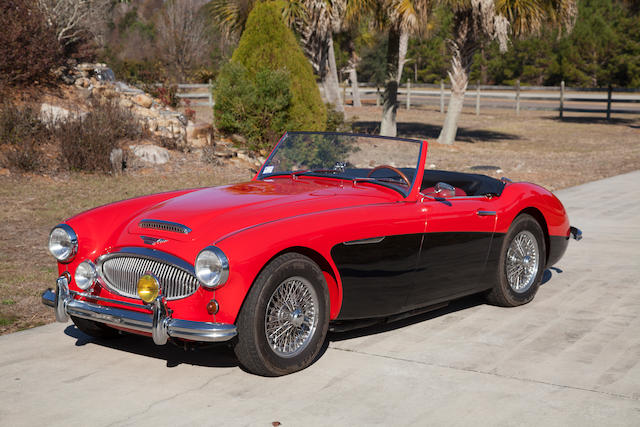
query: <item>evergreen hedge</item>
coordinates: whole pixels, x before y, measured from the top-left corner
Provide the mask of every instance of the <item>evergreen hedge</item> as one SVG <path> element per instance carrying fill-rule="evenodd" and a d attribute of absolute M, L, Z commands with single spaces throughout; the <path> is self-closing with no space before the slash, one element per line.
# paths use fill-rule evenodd
<path fill-rule="evenodd" d="M 292 31 L 285 24 L 282 17 L 283 3 L 278 1 L 257 2 L 248 18 L 245 29 L 231 60 L 232 66 L 224 67 L 219 76 L 214 93 L 216 101 L 214 112 L 217 129 L 229 133 L 242 132 L 246 137 L 252 139 L 249 149 L 266 148 L 276 142 L 272 135 L 283 133 L 287 130 L 324 130 L 326 126 L 326 111 L 311 67 Z M 246 128 L 255 126 L 244 124 L 247 120 L 257 122 L 261 121 L 255 115 L 265 118 L 265 113 L 271 111 L 273 116 L 269 120 L 269 128 L 264 133 L 255 127 L 255 132 L 248 132 Z M 275 97 L 274 85 L 281 85 L 286 78 L 290 94 L 290 101 L 286 103 L 286 93 L 281 89 L 277 100 L 271 98 Z M 234 82 L 234 78 L 241 78 L 244 83 Z M 244 98 L 244 108 L 237 103 Z M 230 99 L 235 96 L 239 99 L 235 102 Z M 233 103 L 233 111 L 228 110 Z"/>

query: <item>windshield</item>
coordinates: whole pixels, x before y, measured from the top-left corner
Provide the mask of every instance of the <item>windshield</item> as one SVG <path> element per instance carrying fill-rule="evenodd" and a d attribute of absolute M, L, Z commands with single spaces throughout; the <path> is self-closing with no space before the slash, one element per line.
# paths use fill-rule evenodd
<path fill-rule="evenodd" d="M 265 163 L 258 177 L 260 179 L 282 175 L 305 176 L 326 176 L 344 179 L 368 181 L 395 189 L 406 196 L 413 184 L 420 157 L 421 142 L 414 140 L 366 135 L 330 133 L 292 132 L 285 134 Z"/>

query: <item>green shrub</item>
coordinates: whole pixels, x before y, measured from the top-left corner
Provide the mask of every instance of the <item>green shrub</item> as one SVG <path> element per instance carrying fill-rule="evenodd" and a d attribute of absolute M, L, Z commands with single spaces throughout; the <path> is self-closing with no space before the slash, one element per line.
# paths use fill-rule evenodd
<path fill-rule="evenodd" d="M 124 139 L 135 140 L 140 138 L 142 133 L 139 123 L 129 111 L 121 108 L 113 102 L 102 103 L 94 101 L 91 111 L 85 115 L 72 118 L 58 124 L 55 131 L 57 138 L 60 142 L 62 156 L 71 169 L 95 172 L 107 172 L 111 171 L 110 155 L 113 149 L 118 148 L 120 141 Z"/>
<path fill-rule="evenodd" d="M 216 102 L 214 110 L 217 128 L 221 131 L 230 134 L 240 134 L 246 137 L 248 141 L 246 148 L 257 151 L 269 149 L 290 124 L 290 108 L 292 99 L 289 74 L 283 71 L 261 70 L 252 78 L 246 68 L 239 64 L 229 63 L 221 71 L 215 90 Z"/>
<path fill-rule="evenodd" d="M 226 132 L 233 128 L 251 140 L 251 135 L 244 133 L 242 122 L 254 114 L 255 103 L 236 103 L 235 113 L 224 113 L 223 106 L 229 106 L 230 101 L 223 98 L 235 96 L 247 99 L 256 93 L 274 93 L 273 84 L 282 84 L 286 74 L 291 98 L 287 109 L 288 117 L 279 114 L 269 118 L 270 132 L 277 136 L 267 142 L 275 143 L 278 136 L 288 130 L 324 130 L 326 125 L 326 111 L 310 64 L 306 58 L 293 33 L 285 24 L 282 17 L 283 3 L 271 1 L 256 3 L 248 18 L 245 29 L 231 60 L 231 64 L 243 66 L 244 70 L 225 68 L 219 75 L 214 94 L 216 98 L 215 114 L 217 128 Z M 243 78 L 243 84 L 229 80 L 229 76 L 237 74 Z M 281 106 L 286 100 L 285 94 L 280 94 L 280 99 L 276 101 L 277 106 Z M 250 119 L 255 123 L 247 127 L 252 128 L 260 123 L 260 118 Z M 265 109 L 261 108 L 256 112 L 264 118 Z M 260 139 L 257 144 L 264 147 L 267 141 Z M 266 104 L 266 99 L 257 99 L 257 103 Z M 272 72 L 279 72 L 279 78 Z"/>

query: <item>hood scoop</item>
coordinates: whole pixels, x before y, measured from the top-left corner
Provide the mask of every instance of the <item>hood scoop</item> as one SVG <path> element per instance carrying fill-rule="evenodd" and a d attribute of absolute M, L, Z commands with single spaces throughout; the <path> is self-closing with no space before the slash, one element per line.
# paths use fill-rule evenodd
<path fill-rule="evenodd" d="M 168 221 L 152 219 L 144 219 L 139 222 L 138 227 L 140 228 L 157 230 L 185 234 L 189 234 L 192 230 L 188 227 L 182 224 L 177 223 Z"/>

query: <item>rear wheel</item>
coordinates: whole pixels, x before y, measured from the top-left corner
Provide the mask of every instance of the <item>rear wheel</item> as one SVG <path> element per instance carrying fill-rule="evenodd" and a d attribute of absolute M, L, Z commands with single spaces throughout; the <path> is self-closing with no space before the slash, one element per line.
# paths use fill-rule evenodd
<path fill-rule="evenodd" d="M 314 361 L 324 342 L 328 326 L 329 300 L 327 287 L 321 269 L 308 257 L 294 253 L 280 256 L 267 265 L 257 278 L 246 299 L 237 319 L 238 340 L 234 348 L 237 358 L 246 369 L 255 374 L 266 376 L 276 376 L 288 374 L 306 368 Z"/>
<path fill-rule="evenodd" d="M 77 317 L 73 316 L 70 316 L 72 321 L 79 330 L 86 334 L 95 338 L 103 338 L 101 339 L 115 338 L 119 336 L 119 331 L 101 323 L 90 320 Z"/>
<path fill-rule="evenodd" d="M 501 251 L 497 283 L 489 293 L 487 297 L 490 302 L 498 305 L 510 307 L 525 304 L 533 299 L 540 285 L 546 260 L 546 252 L 544 235 L 540 225 L 534 218 L 526 214 L 522 214 L 515 219 L 505 237 Z"/>

